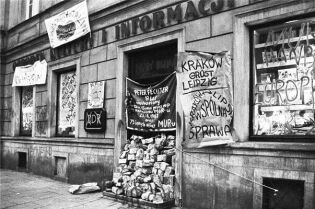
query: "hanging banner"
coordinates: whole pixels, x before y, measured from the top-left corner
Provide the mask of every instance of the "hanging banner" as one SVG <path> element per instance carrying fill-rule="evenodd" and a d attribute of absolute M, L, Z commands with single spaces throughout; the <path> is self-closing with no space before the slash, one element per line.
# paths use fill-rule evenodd
<path fill-rule="evenodd" d="M 188 53 L 184 52 L 179 54 L 177 67 L 178 93 L 183 108 L 185 121 L 185 137 L 183 143 L 184 146 L 189 147 L 203 147 L 229 143 L 233 142 L 231 132 L 232 130 L 231 123 L 233 115 L 233 99 L 232 84 L 231 61 L 229 53 L 225 52 L 213 55 L 205 53 L 197 52 Z"/>
<path fill-rule="evenodd" d="M 13 79 L 12 86 L 27 86 L 44 84 L 46 83 L 47 71 L 47 63 L 44 59 L 43 61 L 37 61 L 32 65 L 20 66 L 15 68 L 14 76 Z"/>
<path fill-rule="evenodd" d="M 88 84 L 88 102 L 87 107 L 88 109 L 93 108 L 103 108 L 104 106 L 104 97 L 105 81 L 98 81 L 96 82 L 92 82 Z"/>
<path fill-rule="evenodd" d="M 45 23 L 49 38 L 51 47 L 54 48 L 69 42 L 78 38 L 90 32 L 90 27 L 89 23 L 87 5 L 86 1 L 84 1 L 50 18 L 45 20 Z"/>
<path fill-rule="evenodd" d="M 176 76 L 174 72 L 162 81 L 156 84 L 148 85 L 143 85 L 136 82 L 127 78 L 126 81 L 126 102 L 127 128 L 129 129 L 143 131 L 170 131 L 176 129 Z"/>

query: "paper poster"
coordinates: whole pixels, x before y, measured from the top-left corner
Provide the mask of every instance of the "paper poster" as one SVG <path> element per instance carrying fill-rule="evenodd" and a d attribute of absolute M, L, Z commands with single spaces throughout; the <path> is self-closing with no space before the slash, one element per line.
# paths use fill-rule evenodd
<path fill-rule="evenodd" d="M 20 66 L 15 68 L 15 69 L 12 86 L 27 86 L 44 84 L 46 83 L 47 71 L 47 63 L 44 59 L 43 61 L 37 61 L 32 65 Z"/>
<path fill-rule="evenodd" d="M 203 147 L 229 143 L 233 142 L 231 133 L 232 131 L 231 123 L 233 116 L 233 99 L 232 84 L 231 61 L 229 53 L 225 52 L 213 55 L 199 52 L 187 53 L 179 53 L 177 69 L 177 88 L 184 114 L 185 131 L 183 145 L 187 147 Z"/>
<path fill-rule="evenodd" d="M 96 82 L 92 82 L 88 84 L 88 101 L 87 108 L 103 108 L 104 106 L 104 97 L 105 81 L 98 81 Z"/>
<path fill-rule="evenodd" d="M 90 32 L 90 27 L 89 23 L 87 5 L 86 1 L 84 1 L 50 18 L 45 20 L 45 23 L 49 38 L 51 47 L 54 48 L 69 42 L 78 38 Z"/>
<path fill-rule="evenodd" d="M 177 129 L 176 128 L 176 76 L 174 72 L 162 81 L 156 84 L 149 84 L 143 85 L 131 80 L 127 78 L 126 81 L 126 94 L 127 127 L 128 129 L 144 131 L 169 131 Z"/>
<path fill-rule="evenodd" d="M 76 83 L 76 76 L 75 72 L 70 72 L 68 73 L 64 73 L 60 75 L 59 98 L 59 105 L 58 126 L 61 130 L 65 130 L 68 128 L 74 127 L 75 123 L 77 104 Z"/>

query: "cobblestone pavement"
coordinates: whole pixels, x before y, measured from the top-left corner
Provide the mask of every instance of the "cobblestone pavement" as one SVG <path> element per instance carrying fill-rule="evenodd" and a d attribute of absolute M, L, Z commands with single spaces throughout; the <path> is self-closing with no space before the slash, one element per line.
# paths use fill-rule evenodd
<path fill-rule="evenodd" d="M 108 198 L 104 198 L 101 192 L 77 195 L 73 195 L 68 192 L 69 184 L 53 180 L 48 178 L 27 173 L 1 169 L 0 172 L 0 191 L 1 197 L 0 201 L 1 209 L 7 208 L 10 209 L 29 209 L 40 208 L 49 209 L 47 208 L 56 209 L 62 208 L 85 209 L 97 209 L 101 208 L 108 209 L 124 209 L 129 208 L 134 209 L 137 207 L 133 207 L 127 204 L 123 204 L 113 199 Z"/>

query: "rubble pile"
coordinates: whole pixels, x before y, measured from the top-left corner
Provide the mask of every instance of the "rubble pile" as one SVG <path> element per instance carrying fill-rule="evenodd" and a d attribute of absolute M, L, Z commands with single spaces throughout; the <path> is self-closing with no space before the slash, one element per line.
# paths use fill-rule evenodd
<path fill-rule="evenodd" d="M 162 203 L 174 199 L 174 191 L 175 171 L 174 167 L 175 163 L 175 136 L 162 134 L 155 137 L 148 138 L 144 138 L 140 136 L 132 135 L 124 147 L 119 160 L 119 167 L 113 175 L 113 180 L 105 184 L 106 190 L 118 195 L 124 195 L 130 197 L 138 198 L 155 203 Z"/>

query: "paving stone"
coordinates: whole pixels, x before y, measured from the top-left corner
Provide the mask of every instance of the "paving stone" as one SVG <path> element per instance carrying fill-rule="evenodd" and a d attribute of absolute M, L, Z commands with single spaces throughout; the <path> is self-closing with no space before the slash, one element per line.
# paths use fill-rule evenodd
<path fill-rule="evenodd" d="M 1 209 L 7 208 L 17 209 L 24 208 L 31 209 L 35 208 L 46 209 L 57 209 L 65 208 L 82 209 L 80 208 L 89 209 L 99 208 L 114 209 L 123 209 L 127 208 L 134 209 L 136 208 L 126 204 L 122 204 L 113 199 L 103 197 L 101 192 L 77 195 L 70 194 L 68 191 L 69 184 L 57 181 L 47 178 L 26 173 L 0 169 L 0 179 Z"/>

